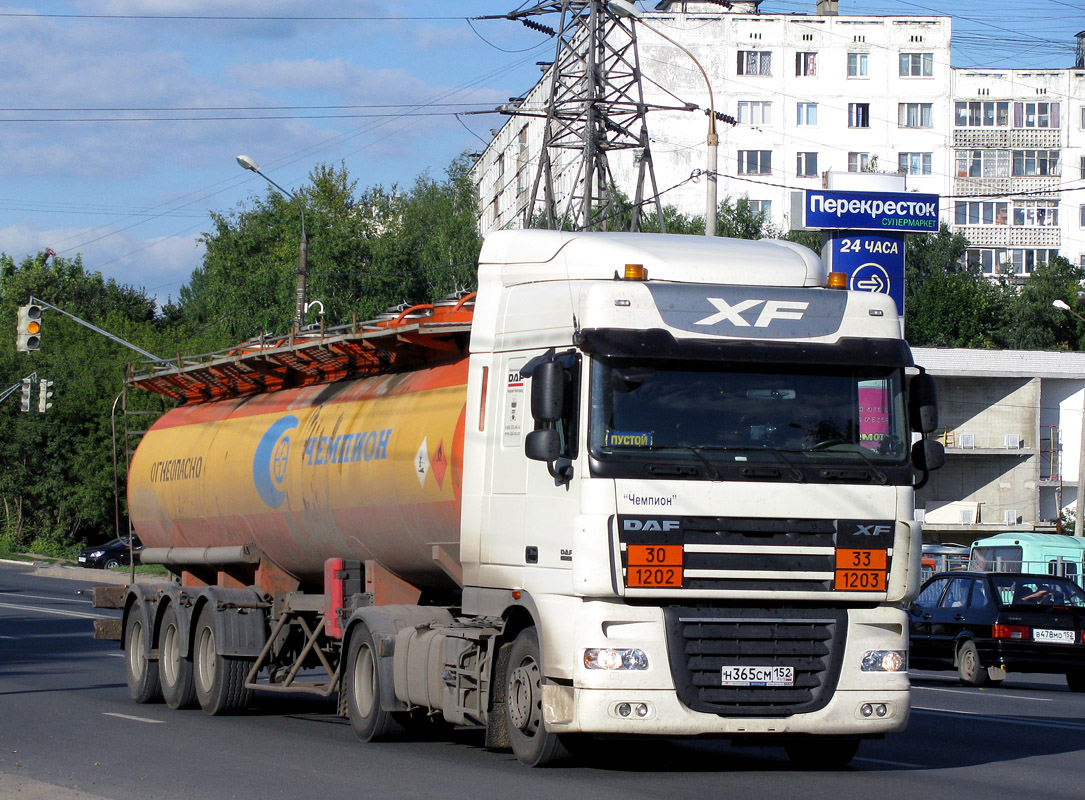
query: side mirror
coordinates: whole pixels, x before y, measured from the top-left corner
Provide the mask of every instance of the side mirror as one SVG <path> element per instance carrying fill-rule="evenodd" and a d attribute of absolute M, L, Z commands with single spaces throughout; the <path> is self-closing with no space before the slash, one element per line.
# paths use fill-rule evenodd
<path fill-rule="evenodd" d="M 564 396 L 564 371 L 560 363 L 554 360 L 547 360 L 535 366 L 531 376 L 531 413 L 536 422 L 551 423 L 558 421 L 562 415 Z"/>
<path fill-rule="evenodd" d="M 927 472 L 939 469 L 944 465 L 945 457 L 944 447 L 940 442 L 928 439 L 923 439 L 915 443 L 912 448 L 912 464 L 918 471 Z"/>
<path fill-rule="evenodd" d="M 912 377 L 909 383 L 909 419 L 912 430 L 923 433 L 932 433 L 938 426 L 937 393 L 935 380 L 926 372 Z"/>
<path fill-rule="evenodd" d="M 525 439 L 525 454 L 529 459 L 546 462 L 552 462 L 558 460 L 560 453 L 560 440 L 558 431 L 554 429 L 542 429 L 529 432 Z"/>

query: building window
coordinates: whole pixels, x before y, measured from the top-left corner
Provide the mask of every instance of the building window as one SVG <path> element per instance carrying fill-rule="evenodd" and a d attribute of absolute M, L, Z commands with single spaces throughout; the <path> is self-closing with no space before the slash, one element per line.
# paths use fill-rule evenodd
<path fill-rule="evenodd" d="M 1085 229 L 1085 204 L 1080 205 L 1080 215 L 1079 226 Z"/>
<path fill-rule="evenodd" d="M 817 125 L 817 118 L 818 104 L 809 102 L 799 102 L 797 105 L 797 125 L 802 126 L 813 126 Z M 1083 158 L 1083 164 L 1085 164 L 1085 158 Z"/>
<path fill-rule="evenodd" d="M 1041 102 L 1014 102 L 1014 128 L 1040 128 L 1044 129 L 1060 127 L 1059 103 Z"/>
<path fill-rule="evenodd" d="M 956 155 L 957 169 L 957 177 L 1009 177 L 1011 173 L 1011 155 L 1009 151 L 1003 150 L 977 150 L 958 150 Z"/>
<path fill-rule="evenodd" d="M 868 77 L 868 53 L 853 53 L 847 53 L 847 76 L 850 78 L 864 78 Z"/>
<path fill-rule="evenodd" d="M 738 153 L 738 173 L 747 175 L 756 174 L 762 175 L 767 174 L 771 174 L 771 157 L 772 151 L 768 150 L 740 150 Z"/>
<path fill-rule="evenodd" d="M 848 107 L 849 119 L 848 127 L 855 128 L 869 128 L 870 122 L 870 103 L 850 103 Z"/>
<path fill-rule="evenodd" d="M 1082 155 L 1080 161 L 1080 176 L 1081 180 L 1085 180 L 1085 155 Z"/>
<path fill-rule="evenodd" d="M 932 171 L 932 153 L 909 152 L 901 152 L 898 156 L 898 172 L 909 175 L 930 175 Z"/>
<path fill-rule="evenodd" d="M 750 200 L 748 201 L 751 212 L 760 216 L 764 221 L 771 217 L 771 200 Z"/>
<path fill-rule="evenodd" d="M 899 58 L 899 73 L 900 77 L 931 77 L 933 74 L 933 53 L 900 53 Z"/>
<path fill-rule="evenodd" d="M 848 172 L 862 172 L 869 169 L 871 163 L 870 154 L 865 152 L 848 152 Z"/>
<path fill-rule="evenodd" d="M 932 127 L 932 103 L 914 103 L 898 103 L 898 127 L 915 128 L 927 128 Z"/>
<path fill-rule="evenodd" d="M 1009 101 L 965 101 L 955 103 L 955 127 L 1009 127 Z"/>
<path fill-rule="evenodd" d="M 1012 156 L 1013 160 L 1012 175 L 1016 177 L 1031 176 L 1059 176 L 1059 150 L 1014 150 Z"/>
<path fill-rule="evenodd" d="M 1007 225 L 1009 202 L 961 201 L 956 201 L 954 205 L 954 224 L 959 226 L 968 225 Z"/>
<path fill-rule="evenodd" d="M 797 176 L 802 177 L 812 177 L 818 175 L 817 166 L 817 152 L 799 152 L 797 155 Z"/>
<path fill-rule="evenodd" d="M 796 76 L 816 76 L 816 70 L 817 52 L 796 52 Z"/>
<path fill-rule="evenodd" d="M 738 120 L 740 124 L 759 125 L 766 125 L 771 124 L 771 107 L 772 105 L 770 101 L 738 101 Z"/>
<path fill-rule="evenodd" d="M 1050 259 L 1058 255 L 1058 249 L 1012 249 L 1010 253 L 1014 272 L 1019 275 L 1030 274 L 1038 267 L 1045 266 Z"/>
<path fill-rule="evenodd" d="M 1014 201 L 1013 224 L 1017 226 L 1038 227 L 1058 227 L 1058 201 L 1052 200 L 1031 200 L 1027 201 Z"/>
<path fill-rule="evenodd" d="M 505 166 L 504 153 L 502 152 L 496 155 L 495 167 L 498 181 L 500 181 L 504 176 Z"/>
<path fill-rule="evenodd" d="M 527 190 L 526 182 L 528 163 L 527 125 L 523 125 L 518 134 L 517 173 L 517 192 L 518 196 L 525 194 Z"/>
<path fill-rule="evenodd" d="M 745 51 L 739 50 L 737 56 L 737 71 L 738 75 L 771 75 L 771 51 Z"/>
<path fill-rule="evenodd" d="M 1002 265 L 1008 262 L 1007 250 L 1003 248 L 969 248 L 965 255 L 965 260 L 968 265 L 979 268 L 984 274 L 991 275 L 998 274 Z"/>

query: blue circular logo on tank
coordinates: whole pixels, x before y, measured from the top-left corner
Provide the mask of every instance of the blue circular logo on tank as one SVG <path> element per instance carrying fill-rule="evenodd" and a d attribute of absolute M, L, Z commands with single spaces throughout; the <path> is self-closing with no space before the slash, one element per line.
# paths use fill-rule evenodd
<path fill-rule="evenodd" d="M 260 439 L 255 451 L 253 463 L 253 476 L 255 488 L 263 501 L 273 509 L 281 506 L 287 494 L 282 488 L 286 478 L 291 439 L 289 433 L 298 427 L 298 418 L 292 414 L 275 421 Z"/>

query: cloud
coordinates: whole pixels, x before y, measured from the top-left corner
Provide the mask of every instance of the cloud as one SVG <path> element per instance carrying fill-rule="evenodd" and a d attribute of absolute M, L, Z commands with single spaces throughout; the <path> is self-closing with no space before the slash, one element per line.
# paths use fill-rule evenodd
<path fill-rule="evenodd" d="M 25 256 L 37 254 L 50 247 L 63 256 L 73 258 L 80 254 L 87 272 L 99 272 L 119 283 L 144 289 L 161 303 L 171 296 L 176 298 L 181 285 L 187 283 L 193 270 L 202 263 L 204 249 L 197 232 L 171 236 L 142 237 L 127 231 L 111 234 L 96 227 L 46 229 L 22 223 L 0 229 L 0 250 L 19 261 Z M 211 227 L 208 221 L 199 225 L 200 229 Z"/>

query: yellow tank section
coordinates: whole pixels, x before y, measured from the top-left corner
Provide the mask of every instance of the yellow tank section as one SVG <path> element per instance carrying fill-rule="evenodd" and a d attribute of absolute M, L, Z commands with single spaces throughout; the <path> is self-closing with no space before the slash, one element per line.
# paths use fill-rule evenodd
<path fill-rule="evenodd" d="M 164 415 L 143 438 L 132 460 L 128 484 L 129 509 L 135 530 L 148 547 L 203 547 L 254 544 L 279 567 L 304 583 L 320 580 L 325 558 L 372 559 L 416 586 L 448 586 L 449 580 L 433 560 L 433 544 L 458 558 L 467 361 L 454 364 L 181 407 Z"/>

